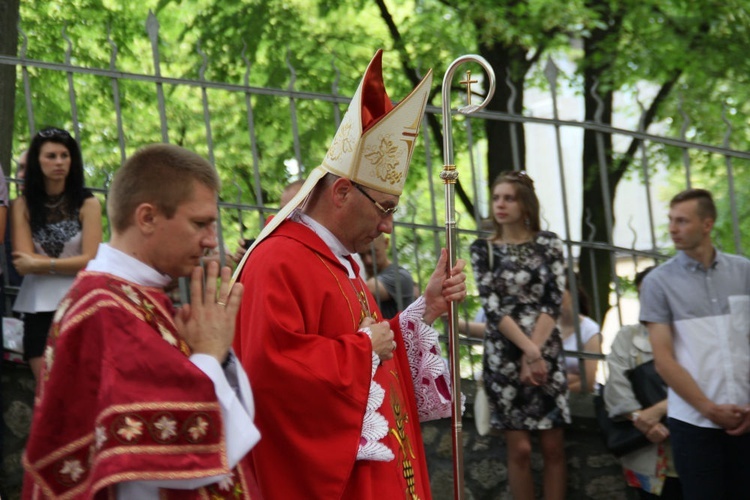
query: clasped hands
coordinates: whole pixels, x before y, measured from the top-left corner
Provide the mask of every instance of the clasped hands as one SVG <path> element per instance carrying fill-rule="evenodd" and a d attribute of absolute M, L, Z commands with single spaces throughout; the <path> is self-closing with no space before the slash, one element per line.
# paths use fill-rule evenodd
<path fill-rule="evenodd" d="M 632 423 L 636 428 L 645 435 L 650 442 L 655 443 L 660 443 L 669 437 L 669 430 L 661 421 L 665 415 L 665 408 L 657 404 L 639 411 L 639 417 Z"/>
<path fill-rule="evenodd" d="M 190 282 L 191 303 L 183 305 L 175 314 L 175 324 L 180 335 L 195 354 L 199 353 L 211 355 L 221 363 L 225 360 L 234 338 L 236 316 L 239 310 L 243 289 L 242 284 L 236 282 L 230 291 L 231 270 L 228 266 L 221 269 L 221 284 L 217 293 L 217 283 L 219 276 L 219 266 L 217 262 L 209 262 L 206 268 L 205 290 L 203 280 L 204 269 L 198 266 L 192 272 Z"/>
<path fill-rule="evenodd" d="M 708 409 L 704 409 L 701 413 L 707 418 L 724 429 L 728 435 L 737 436 L 750 432 L 750 404 L 743 405 L 710 403 Z"/>
<path fill-rule="evenodd" d="M 541 352 L 538 346 L 531 341 L 521 357 L 520 380 L 522 384 L 536 386 L 540 386 L 546 382 L 548 371 L 546 362 L 542 356 Z"/>

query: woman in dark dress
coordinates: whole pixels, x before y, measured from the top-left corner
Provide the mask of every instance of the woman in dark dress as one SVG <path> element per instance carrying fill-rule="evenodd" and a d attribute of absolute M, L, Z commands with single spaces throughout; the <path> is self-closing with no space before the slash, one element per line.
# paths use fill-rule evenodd
<path fill-rule="evenodd" d="M 491 425 L 505 434 L 508 451 L 508 474 L 512 497 L 517 500 L 535 498 L 530 464 L 531 452 L 530 431 L 538 431 L 544 462 L 544 498 L 549 499 L 564 499 L 566 484 L 566 469 L 562 426 L 569 422 L 568 393 L 560 334 L 556 326 L 565 283 L 562 243 L 554 233 L 540 230 L 539 205 L 532 180 L 523 172 L 508 172 L 500 175 L 493 183 L 491 209 L 496 233 L 488 240 L 480 239 L 471 244 L 471 258 L 482 305 L 488 316 L 484 341 L 483 376 L 491 410 Z"/>

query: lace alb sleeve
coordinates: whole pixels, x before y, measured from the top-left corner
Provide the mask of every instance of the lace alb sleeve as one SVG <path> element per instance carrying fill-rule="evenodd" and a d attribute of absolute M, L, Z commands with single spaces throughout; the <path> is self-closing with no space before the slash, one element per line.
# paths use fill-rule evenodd
<path fill-rule="evenodd" d="M 403 311 L 398 318 L 410 366 L 419 416 L 420 421 L 428 421 L 451 416 L 451 398 L 450 375 L 448 366 L 442 356 L 437 331 L 422 321 L 426 306 L 424 297 L 420 297 Z M 462 394 L 462 412 L 465 398 Z"/>
<path fill-rule="evenodd" d="M 367 404 L 363 421 L 362 430 L 356 458 L 358 460 L 390 461 L 396 458 L 390 448 L 380 441 L 388 435 L 388 423 L 385 417 L 378 412 L 384 400 L 385 391 L 374 379 L 375 372 L 380 362 L 379 356 L 373 351 L 372 357 L 371 380 Z M 361 328 L 360 331 L 366 333 L 370 338 L 372 334 L 369 328 Z"/>

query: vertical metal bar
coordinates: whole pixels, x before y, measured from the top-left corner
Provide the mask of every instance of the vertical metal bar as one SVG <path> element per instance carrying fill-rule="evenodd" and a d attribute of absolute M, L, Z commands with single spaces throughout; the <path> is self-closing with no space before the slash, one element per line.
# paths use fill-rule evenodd
<path fill-rule="evenodd" d="M 727 171 L 730 205 L 734 241 L 735 253 L 742 256 L 742 247 L 738 214 L 734 181 L 734 176 L 732 160 L 730 156 L 725 155 L 725 160 Z M 723 142 L 723 146 L 728 149 L 730 148 L 730 138 L 733 131 L 732 125 L 727 117 L 726 110 L 726 101 L 722 107 L 722 118 L 727 127 Z"/>
<path fill-rule="evenodd" d="M 156 89 L 161 128 L 162 142 L 169 143 L 169 138 L 164 93 L 161 80 L 160 60 L 158 42 L 159 44 L 159 24 L 157 18 L 150 9 L 147 19 L 146 26 L 147 33 L 151 44 L 154 69 L 154 75 L 157 79 L 156 85 Z M 181 304 L 186 304 L 190 302 L 189 286 L 186 278 L 181 278 L 178 280 L 180 295 Z"/>
<path fill-rule="evenodd" d="M 201 92 L 203 113 L 208 151 L 209 160 L 218 174 L 218 170 L 215 158 L 211 122 L 209 101 L 207 91 L 207 87 L 201 84 Z M 219 260 L 222 267 L 226 264 L 226 254 L 223 233 L 221 207 L 219 206 L 217 212 L 217 219 L 216 223 L 219 248 Z M 202 51 L 199 39 L 196 44 L 196 50 L 202 59 L 202 64 L 199 70 L 199 81 L 206 82 L 205 73 L 208 63 L 208 56 Z"/>
<path fill-rule="evenodd" d="M 593 243 L 596 231 L 596 227 L 591 220 L 592 215 L 590 207 L 584 207 L 585 215 L 585 223 L 589 230 L 589 234 L 586 240 L 590 243 Z M 592 282 L 597 283 L 598 281 L 598 275 L 596 263 L 596 253 L 592 251 L 593 252 L 589 252 L 590 258 L 590 263 L 592 271 Z M 594 300 L 594 309 L 596 317 L 601 317 L 601 306 L 598 294 L 592 293 Z"/>
<path fill-rule="evenodd" d="M 517 126 L 515 122 L 510 122 L 510 127 L 511 148 L 513 161 L 513 170 L 521 170 L 520 152 L 519 151 Z M 507 101 L 507 109 L 509 114 L 514 114 L 514 108 L 518 93 L 516 88 L 510 77 L 511 72 L 511 68 L 506 68 L 506 83 L 510 90 L 510 95 Z"/>
<path fill-rule="evenodd" d="M 75 138 L 79 145 L 81 145 L 80 126 L 78 116 L 77 105 L 74 82 L 73 73 L 71 70 L 66 72 L 67 79 L 72 118 Z M 72 43 L 66 32 L 67 23 L 63 26 L 62 33 L 62 38 L 66 41 L 67 47 L 65 53 L 65 62 L 66 66 L 71 67 L 71 61 Z"/>
<path fill-rule="evenodd" d="M 150 9 L 146 24 L 147 32 L 151 43 L 154 69 L 154 75 L 157 79 L 156 88 L 161 127 L 162 142 L 168 143 L 169 139 L 164 92 L 162 82 L 160 81 L 161 77 L 159 49 L 158 45 L 159 41 L 159 24 L 157 18 Z"/>
<path fill-rule="evenodd" d="M 252 102 L 252 94 L 249 80 L 251 69 L 251 63 L 248 58 L 246 52 L 247 46 L 243 41 L 243 49 L 241 55 L 242 59 L 245 64 L 245 70 L 244 77 L 246 113 L 248 128 L 248 132 L 251 148 L 253 167 L 254 185 L 256 204 L 263 207 L 264 203 L 261 186 L 261 179 L 259 169 L 259 154 L 254 121 L 254 114 Z M 258 210 L 258 229 L 262 230 L 265 220 L 263 210 Z"/>
<path fill-rule="evenodd" d="M 395 266 L 399 267 L 399 255 L 397 244 L 398 240 L 397 235 L 398 231 L 394 231 L 391 235 L 391 240 L 390 247 L 392 259 Z M 395 282 L 396 288 L 396 297 L 395 297 L 398 311 L 402 311 L 404 309 L 405 305 L 403 300 L 404 296 L 404 291 L 402 288 L 402 281 L 399 277 Z M 413 294 L 413 290 L 409 292 Z"/>
<path fill-rule="evenodd" d="M 576 333 L 577 343 L 579 350 L 581 345 L 580 327 L 578 313 L 579 309 L 577 292 L 577 282 L 574 269 L 573 247 L 570 226 L 570 216 L 568 210 L 568 201 L 565 180 L 565 171 L 559 120 L 559 116 L 557 96 L 557 78 L 559 70 L 550 56 L 545 67 L 544 73 L 550 85 L 552 103 L 556 145 L 558 160 L 558 169 L 561 187 L 565 234 L 565 242 L 567 249 L 567 263 L 568 285 L 574 310 L 574 329 Z M 579 364 L 581 368 L 581 378 L 585 381 L 585 367 L 579 358 Z"/>
<path fill-rule="evenodd" d="M 602 132 L 596 132 L 596 140 L 600 179 L 601 190 L 604 203 L 605 225 L 606 230 L 607 242 L 610 247 L 614 247 L 613 238 L 613 226 L 612 197 L 609 186 L 608 167 L 604 142 L 604 137 Z M 621 325 L 622 323 L 621 293 L 614 255 L 610 254 L 609 262 L 611 275 L 614 285 L 618 318 Z M 604 109 L 604 104 L 598 92 L 599 81 L 597 79 L 592 87 L 591 94 L 597 103 L 597 108 L 594 119 L 595 123 L 602 124 L 602 116 Z"/>
<path fill-rule="evenodd" d="M 334 71 L 335 76 L 332 85 L 332 94 L 335 98 L 339 96 L 339 91 L 340 71 L 336 65 L 335 57 L 332 61 L 332 67 Z M 334 102 L 333 108 L 334 114 L 334 119 L 337 130 L 340 125 L 341 121 L 341 112 L 338 103 Z"/>
<path fill-rule="evenodd" d="M 681 140 L 686 141 L 686 134 L 691 122 L 689 117 L 684 110 L 684 97 L 682 93 L 679 93 L 678 110 L 683 120 L 680 132 L 680 136 Z M 691 162 L 688 149 L 683 147 L 683 155 L 682 153 L 683 164 L 685 168 L 686 184 L 686 188 L 691 188 Z"/>
<path fill-rule="evenodd" d="M 293 141 L 295 156 L 300 173 L 303 171 L 303 167 L 301 154 L 296 106 L 296 101 L 294 97 L 290 96 L 289 100 L 290 106 L 290 114 L 293 137 Z M 296 82 L 296 73 L 295 69 L 291 63 L 290 52 L 291 51 L 287 50 L 286 62 L 290 73 L 290 82 L 288 86 L 288 91 L 294 91 Z"/>
<path fill-rule="evenodd" d="M 243 220 L 242 207 L 242 189 L 240 184 L 236 179 L 233 183 L 237 191 L 236 200 L 237 206 L 236 210 L 237 210 L 239 236 L 243 241 L 245 233 L 245 228 Z"/>
<path fill-rule="evenodd" d="M 633 250 L 632 259 L 633 257 L 634 268 L 637 273 L 638 265 L 638 256 L 636 253 L 636 248 L 638 236 L 637 232 L 635 228 L 632 223 L 633 223 L 633 219 L 632 214 L 628 220 L 627 226 L 633 236 L 631 243 L 631 250 Z M 622 326 L 622 323 L 619 324 Z"/>
<path fill-rule="evenodd" d="M 105 207 L 107 198 L 108 200 L 110 186 L 113 179 L 113 173 L 109 172 L 105 172 L 104 187 L 103 185 L 105 197 Z M 108 210 L 103 210 L 107 223 L 107 228 L 109 228 L 110 236 L 111 238 L 112 228 L 110 219 L 110 215 Z"/>
<path fill-rule="evenodd" d="M 118 78 L 112 77 L 111 81 L 116 118 L 118 137 L 118 142 L 120 153 L 120 159 L 122 164 L 126 159 L 125 137 L 123 125 L 122 110 L 120 99 L 119 84 Z M 107 40 L 112 49 L 109 67 L 110 70 L 116 70 L 116 60 L 118 51 L 118 47 L 111 38 L 111 26 L 108 24 L 107 35 Z"/>
<path fill-rule="evenodd" d="M 641 152 L 641 165 L 644 182 L 644 187 L 646 192 L 647 204 L 651 242 L 651 249 L 655 249 L 657 244 L 655 229 L 653 207 L 651 193 L 651 185 L 646 141 L 641 141 L 639 148 Z M 645 123 L 646 117 L 646 110 L 638 97 L 635 98 L 641 110 L 641 115 L 638 130 L 644 134 L 646 131 Z"/>
<path fill-rule="evenodd" d="M 27 65 L 22 65 L 22 76 L 24 88 L 25 101 L 27 113 L 28 129 L 29 127 L 30 138 L 36 134 L 36 129 L 34 115 L 32 95 L 30 85 L 30 79 Z M 20 56 L 23 60 L 26 58 L 28 43 L 28 39 L 26 34 L 21 28 L 19 19 L 18 31 L 23 40 L 21 45 Z"/>
<path fill-rule="evenodd" d="M 471 121 L 468 117 L 465 121 L 465 125 L 467 136 L 467 149 L 468 151 L 471 179 L 477 179 L 477 169 L 475 163 L 474 154 L 473 131 Z M 481 227 L 481 215 L 479 209 L 479 203 L 475 203 L 474 206 L 474 214 L 473 214 L 477 227 Z M 475 191 L 475 200 L 479 200 L 478 191 Z"/>

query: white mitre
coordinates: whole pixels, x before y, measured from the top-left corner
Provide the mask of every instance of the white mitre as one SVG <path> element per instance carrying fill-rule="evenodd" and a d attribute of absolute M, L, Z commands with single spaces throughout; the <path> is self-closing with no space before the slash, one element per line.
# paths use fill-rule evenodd
<path fill-rule="evenodd" d="M 303 186 L 290 202 L 264 227 L 235 270 L 231 283 L 238 278 L 246 260 L 255 247 L 278 227 L 294 209 L 301 205 L 317 184 L 328 172 L 381 192 L 397 196 L 402 193 L 427 100 L 431 89 L 432 71 L 427 74 L 408 96 L 394 106 L 386 94 L 382 76 L 382 50 L 378 50 L 369 64 L 328 151 L 321 165 L 312 170 Z"/>

